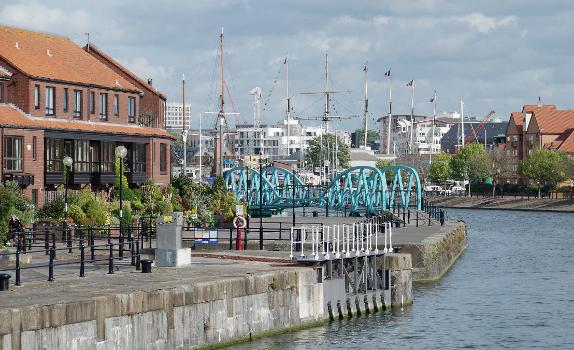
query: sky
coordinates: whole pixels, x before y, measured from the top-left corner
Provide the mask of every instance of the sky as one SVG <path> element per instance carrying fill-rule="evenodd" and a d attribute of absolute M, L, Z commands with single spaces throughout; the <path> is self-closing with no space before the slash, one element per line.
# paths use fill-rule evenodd
<path fill-rule="evenodd" d="M 465 114 L 480 118 L 493 109 L 500 118 L 508 119 L 511 111 L 520 111 L 523 104 L 541 102 L 556 105 L 560 108 L 574 108 L 574 2 L 569 0 L 399 0 L 345 1 L 323 0 L 192 0 L 113 0 L 83 1 L 71 0 L 25 1 L 3 0 L 0 6 L 0 23 L 63 35 L 84 46 L 87 32 L 91 42 L 146 80 L 152 77 L 154 85 L 168 96 L 168 101 L 180 102 L 182 73 L 186 79 L 186 100 L 192 104 L 192 126 L 202 112 L 217 111 L 219 91 L 219 36 L 223 26 L 225 41 L 226 111 L 241 113 L 229 117 L 229 124 L 253 122 L 253 98 L 248 92 L 258 85 L 262 90 L 262 123 L 277 123 L 285 117 L 285 54 L 289 56 L 289 84 L 294 116 L 303 118 L 322 115 L 323 101 L 321 95 L 308 95 L 300 93 L 322 91 L 325 87 L 324 74 L 325 54 L 329 54 L 330 90 L 343 91 L 333 95 L 333 113 L 349 116 L 362 116 L 364 85 L 364 64 L 369 62 L 369 124 L 388 112 L 389 79 L 383 74 L 391 68 L 393 77 L 393 113 L 410 113 L 411 91 L 405 84 L 415 79 L 415 114 L 433 114 L 430 99 L 436 89 L 438 111 L 459 111 L 461 99 L 465 102 Z M 334 122 L 336 127 L 352 130 L 361 126 L 362 118 Z M 205 124 L 214 123 L 212 115 L 204 115 Z M 319 122 L 304 121 L 312 126 Z"/>

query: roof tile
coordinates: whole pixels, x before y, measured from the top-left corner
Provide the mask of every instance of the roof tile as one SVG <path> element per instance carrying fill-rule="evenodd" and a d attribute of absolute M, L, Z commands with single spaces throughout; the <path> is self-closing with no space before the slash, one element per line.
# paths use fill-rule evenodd
<path fill-rule="evenodd" d="M 69 39 L 61 36 L 36 32 L 0 25 L 0 57 L 2 57 L 27 75 L 46 79 L 63 81 L 88 85 L 92 85 L 114 89 L 140 91 L 135 86 L 98 60 L 89 54 Z"/>

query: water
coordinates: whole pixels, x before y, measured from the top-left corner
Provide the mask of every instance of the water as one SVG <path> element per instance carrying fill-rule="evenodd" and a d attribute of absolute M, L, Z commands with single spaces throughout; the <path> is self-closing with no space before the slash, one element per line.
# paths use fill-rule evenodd
<path fill-rule="evenodd" d="M 437 284 L 415 285 L 413 305 L 404 309 L 369 315 L 348 321 L 334 322 L 321 327 L 260 340 L 232 347 L 231 349 L 378 349 L 479 348 L 483 349 L 502 348 L 522 349 L 527 348 L 574 348 L 574 214 L 468 210 L 449 210 L 449 218 L 466 220 L 469 228 L 469 247 L 448 274 Z"/>

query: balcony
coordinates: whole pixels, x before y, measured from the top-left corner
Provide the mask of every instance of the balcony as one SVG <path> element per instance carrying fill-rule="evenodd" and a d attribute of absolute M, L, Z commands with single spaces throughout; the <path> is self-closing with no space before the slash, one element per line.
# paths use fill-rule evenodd
<path fill-rule="evenodd" d="M 64 177 L 63 172 L 46 172 L 44 181 L 46 185 L 54 185 L 63 184 L 64 182 Z"/>
<path fill-rule="evenodd" d="M 34 183 L 34 176 L 33 174 L 25 173 L 5 173 L 3 177 L 3 181 L 14 181 L 18 183 L 21 187 L 26 187 L 29 185 L 33 185 Z"/>
<path fill-rule="evenodd" d="M 137 184 L 142 184 L 146 182 L 147 181 L 147 177 L 145 172 L 128 172 L 130 173 L 125 173 L 128 183 Z"/>
<path fill-rule="evenodd" d="M 93 185 L 110 185 L 114 183 L 115 175 L 115 173 L 111 172 L 105 172 L 103 173 L 91 173 L 90 182 Z"/>

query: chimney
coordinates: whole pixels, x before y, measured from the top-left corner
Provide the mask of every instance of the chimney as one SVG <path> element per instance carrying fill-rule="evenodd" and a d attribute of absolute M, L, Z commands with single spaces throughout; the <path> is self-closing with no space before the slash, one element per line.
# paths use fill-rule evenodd
<path fill-rule="evenodd" d="M 147 82 L 148 84 L 148 85 L 152 86 L 153 85 L 152 82 L 152 78 L 148 78 Z"/>

